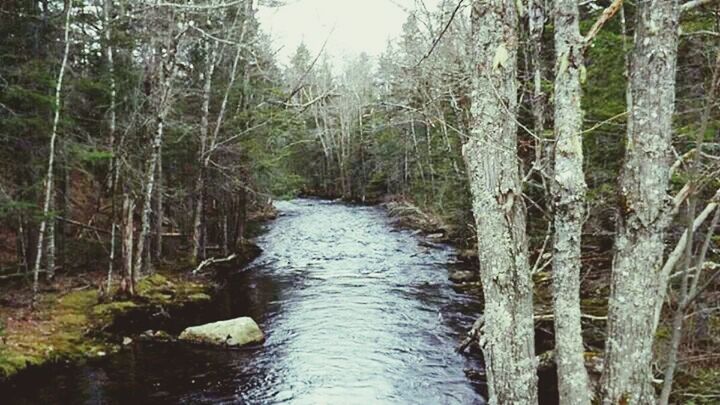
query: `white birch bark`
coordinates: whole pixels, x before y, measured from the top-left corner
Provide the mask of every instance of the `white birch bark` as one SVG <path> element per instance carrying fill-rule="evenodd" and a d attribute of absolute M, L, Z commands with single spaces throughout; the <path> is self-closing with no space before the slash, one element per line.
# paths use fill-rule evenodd
<path fill-rule="evenodd" d="M 629 85 L 630 99 L 625 160 L 620 178 L 621 214 L 618 222 L 610 297 L 604 374 L 602 379 L 603 403 L 610 404 L 622 403 L 643 404 L 655 403 L 654 391 L 651 385 L 651 366 L 655 308 L 666 283 L 661 271 L 664 247 L 664 233 L 670 221 L 668 213 L 670 207 L 667 192 L 670 164 L 669 160 L 672 132 L 672 118 L 674 111 L 679 9 L 678 0 L 654 1 L 637 1 L 637 18 L 634 49 L 631 56 Z"/>
<path fill-rule="evenodd" d="M 61 98 L 62 86 L 69 55 L 71 18 L 72 8 L 72 1 L 66 1 L 64 37 L 64 41 L 65 45 L 63 54 L 63 58 L 58 75 L 55 92 L 54 115 L 53 123 L 50 141 L 48 165 L 45 183 L 45 189 L 43 205 L 43 218 L 41 222 L 38 238 L 33 278 L 33 305 L 36 301 L 39 284 L 39 275 L 42 259 L 43 245 L 48 223 L 48 217 L 50 213 L 51 201 L 54 191 L 54 172 L 55 150 L 58 134 L 58 126 L 60 117 L 61 105 Z"/>
<path fill-rule="evenodd" d="M 472 45 L 475 60 L 472 81 L 470 135 L 463 149 L 472 195 L 472 206 L 477 231 L 480 267 L 485 300 L 485 324 L 480 341 L 487 365 L 488 386 L 490 404 L 537 404 L 537 389 L 536 360 L 534 348 L 533 287 L 527 254 L 526 215 L 517 160 L 517 140 L 515 115 L 517 111 L 516 71 L 518 40 L 516 29 L 518 18 L 514 2 L 509 0 L 475 0 L 472 9 Z"/>
<path fill-rule="evenodd" d="M 115 259 L 117 219 L 115 194 L 117 190 L 117 185 L 116 166 L 118 161 L 116 157 L 115 139 L 116 125 L 116 87 L 114 65 L 114 49 L 112 43 L 112 27 L 111 18 L 113 6 L 113 0 L 104 0 L 103 16 L 105 27 L 106 55 L 108 66 L 110 94 L 109 121 L 109 141 L 111 153 L 110 167 L 108 174 L 109 183 L 108 187 L 112 201 L 111 235 L 109 259 L 108 264 L 106 292 L 110 293 L 112 285 L 112 277 Z"/>
<path fill-rule="evenodd" d="M 583 40 L 579 31 L 579 12 L 576 0 L 556 0 L 554 10 L 556 66 L 555 91 L 555 145 L 553 179 L 552 185 L 555 217 L 554 222 L 555 231 L 554 242 L 553 269 L 555 344 L 560 404 L 590 404 L 591 397 L 588 382 L 588 376 L 584 365 L 580 300 L 581 240 L 585 212 L 586 185 L 583 170 L 582 122 L 583 114 L 581 107 L 581 73 L 583 66 Z"/>

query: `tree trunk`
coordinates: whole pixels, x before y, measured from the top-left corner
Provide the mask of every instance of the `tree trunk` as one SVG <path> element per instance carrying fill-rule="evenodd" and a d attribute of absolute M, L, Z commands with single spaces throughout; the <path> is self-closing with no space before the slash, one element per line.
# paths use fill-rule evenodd
<path fill-rule="evenodd" d="M 134 295 L 135 278 L 135 274 L 133 270 L 133 254 L 134 248 L 133 244 L 134 234 L 134 209 L 135 205 L 129 194 L 125 193 L 123 197 L 123 206 L 124 228 L 122 238 L 123 272 L 123 281 L 121 285 L 121 291 Z"/>
<path fill-rule="evenodd" d="M 157 181 L 155 196 L 155 219 L 154 241 L 153 260 L 158 263 L 162 255 L 162 226 L 164 218 L 163 207 L 163 181 L 162 158 L 162 144 L 161 144 L 158 152 L 157 175 Z"/>
<path fill-rule="evenodd" d="M 588 376 L 584 365 L 580 300 L 581 238 L 585 212 L 586 185 L 583 170 L 581 89 L 580 72 L 583 68 L 583 41 L 579 31 L 579 12 L 576 0 L 556 0 L 554 13 L 555 25 L 556 76 L 555 81 L 555 146 L 553 179 L 554 223 L 555 229 L 553 263 L 555 345 L 560 404 L 590 404 L 591 397 L 588 382 Z"/>
<path fill-rule="evenodd" d="M 46 279 L 49 281 L 53 279 L 55 275 L 56 261 L 56 221 L 54 215 L 50 218 L 48 218 L 46 251 L 46 268 L 47 266 Z M 50 211 L 55 211 L 56 203 L 56 193 L 53 187 L 51 198 Z"/>
<path fill-rule="evenodd" d="M 110 294 L 112 283 L 112 276 L 114 268 L 116 243 L 117 218 L 116 199 L 117 185 L 116 166 L 118 163 L 116 156 L 115 140 L 116 124 L 116 87 L 114 65 L 114 51 L 112 43 L 112 23 L 111 23 L 113 4 L 113 0 L 105 0 L 103 10 L 103 18 L 105 26 L 106 55 L 108 66 L 110 94 L 109 121 L 109 145 L 111 153 L 110 167 L 108 173 L 108 190 L 110 194 L 111 202 L 111 239 L 108 266 L 106 291 Z"/>
<path fill-rule="evenodd" d="M 533 97 L 531 105 L 532 113 L 534 121 L 534 131 L 537 138 L 535 148 L 536 160 L 535 164 L 540 164 L 542 156 L 544 134 L 545 112 L 545 95 L 542 89 L 542 41 L 545 19 L 544 0 L 530 0 L 528 7 L 528 20 L 530 39 L 530 56 L 533 69 Z"/>
<path fill-rule="evenodd" d="M 72 2 L 66 2 L 64 41 L 65 45 L 63 57 L 56 85 L 53 126 L 50 141 L 48 165 L 45 184 L 45 188 L 43 208 L 43 218 L 41 222 L 38 236 L 33 278 L 33 305 L 35 304 L 39 283 L 39 275 L 42 259 L 42 253 L 51 204 L 52 197 L 54 193 L 54 172 L 55 148 L 57 141 L 57 137 L 61 106 L 61 95 L 63 80 L 68 60 L 69 55 Z M 54 265 L 54 257 L 52 260 Z"/>
<path fill-rule="evenodd" d="M 150 229 L 150 216 L 152 212 L 152 197 L 155 184 L 155 176 L 156 168 L 159 158 L 164 128 L 165 108 L 160 105 L 160 111 L 157 118 L 157 128 L 153 140 L 151 158 L 146 173 L 146 177 L 144 181 L 144 185 L 143 208 L 141 214 L 141 228 L 137 240 L 137 247 L 134 260 L 134 275 L 137 276 L 142 273 L 143 265 L 144 250 L 147 243 Z"/>
<path fill-rule="evenodd" d="M 664 247 L 664 233 L 670 221 L 667 191 L 670 165 L 669 158 L 674 110 L 679 8 L 677 0 L 655 2 L 643 1 L 637 3 L 637 19 L 634 49 L 631 56 L 629 88 L 630 98 L 625 162 L 620 176 L 621 214 L 618 222 L 610 297 L 604 374 L 602 379 L 603 403 L 652 404 L 655 400 L 651 380 L 652 345 L 654 334 L 654 313 L 657 302 L 662 299 L 667 281 L 661 272 Z"/>
<path fill-rule="evenodd" d="M 533 285 L 528 261 L 526 229 L 526 213 L 517 161 L 517 140 L 515 115 L 517 111 L 516 66 L 518 39 L 516 31 L 518 20 L 515 3 L 509 0 L 492 2 L 475 0 L 472 11 L 472 43 L 475 60 L 471 96 L 471 121 L 469 138 L 463 148 L 470 184 L 473 212 L 476 224 L 483 290 L 486 304 L 484 317 L 486 321 L 480 341 L 487 365 L 488 387 L 491 404 L 537 404 L 537 389 L 536 360 L 534 348 Z"/>

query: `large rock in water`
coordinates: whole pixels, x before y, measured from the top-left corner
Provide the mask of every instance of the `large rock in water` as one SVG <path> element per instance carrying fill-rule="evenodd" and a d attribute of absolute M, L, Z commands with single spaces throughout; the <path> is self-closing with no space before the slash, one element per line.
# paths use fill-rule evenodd
<path fill-rule="evenodd" d="M 239 318 L 222 321 L 186 328 L 179 337 L 180 340 L 197 343 L 237 347 L 252 343 L 261 343 L 264 339 L 263 333 L 257 324 L 252 318 L 246 317 Z"/>

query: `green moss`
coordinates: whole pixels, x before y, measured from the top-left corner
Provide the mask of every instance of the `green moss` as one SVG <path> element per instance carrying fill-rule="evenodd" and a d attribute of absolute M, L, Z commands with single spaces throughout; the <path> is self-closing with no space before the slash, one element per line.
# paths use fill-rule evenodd
<path fill-rule="evenodd" d="M 62 295 L 48 294 L 41 296 L 32 322 L 17 322 L 13 327 L 4 329 L 3 338 L 6 344 L 0 345 L 0 378 L 7 378 L 28 367 L 63 360 L 76 360 L 103 355 L 120 349 L 94 337 L 89 333 L 113 322 L 116 317 L 137 309 L 145 307 L 183 305 L 189 302 L 203 302 L 211 299 L 208 286 L 182 279 L 169 273 L 163 274 L 155 274 L 140 281 L 137 286 L 138 299 L 105 303 L 99 303 L 97 290 L 76 291 Z"/>

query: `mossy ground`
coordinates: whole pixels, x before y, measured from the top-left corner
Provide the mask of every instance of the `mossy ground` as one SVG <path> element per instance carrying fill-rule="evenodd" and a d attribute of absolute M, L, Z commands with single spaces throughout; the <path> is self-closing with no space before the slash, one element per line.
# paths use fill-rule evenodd
<path fill-rule="evenodd" d="M 137 309 L 164 306 L 182 305 L 192 302 L 202 302 L 211 300 L 208 284 L 189 280 L 171 272 L 163 271 L 146 277 L 137 284 L 137 296 L 130 300 L 105 302 L 101 303 L 98 291 L 92 287 L 63 293 L 49 293 L 40 295 L 34 311 L 26 307 L 18 308 L 10 308 L 0 307 L 0 317 L 4 322 L 0 335 L 0 379 L 7 378 L 28 367 L 60 361 L 71 361 L 89 357 L 101 356 L 119 349 L 119 346 L 111 343 L 99 331 L 113 322 L 116 317 Z"/>

